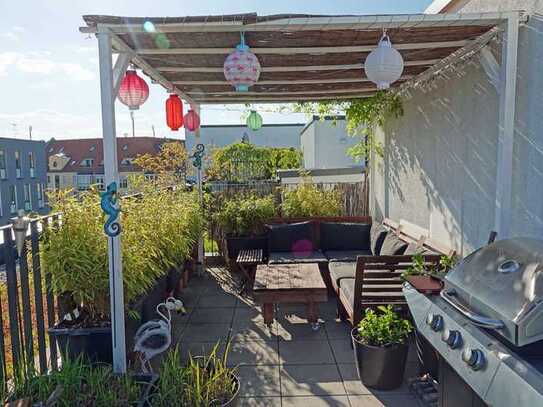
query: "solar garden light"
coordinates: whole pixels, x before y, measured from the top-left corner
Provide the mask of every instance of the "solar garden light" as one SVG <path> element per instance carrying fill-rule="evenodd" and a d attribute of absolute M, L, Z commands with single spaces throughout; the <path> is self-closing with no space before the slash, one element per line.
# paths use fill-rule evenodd
<path fill-rule="evenodd" d="M 19 209 L 17 217 L 12 219 L 12 225 L 15 237 L 16 246 L 19 257 L 21 257 L 24 246 L 28 228 L 30 222 L 30 218 L 25 215 L 23 210 Z"/>

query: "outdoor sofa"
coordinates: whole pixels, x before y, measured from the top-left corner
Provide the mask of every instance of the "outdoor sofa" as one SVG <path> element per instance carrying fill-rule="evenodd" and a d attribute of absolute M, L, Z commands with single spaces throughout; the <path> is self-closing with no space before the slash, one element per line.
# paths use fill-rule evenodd
<path fill-rule="evenodd" d="M 268 264 L 310 263 L 318 263 L 323 277 L 330 291 L 338 297 L 338 316 L 355 324 L 361 319 L 365 308 L 390 304 L 400 307 L 406 308 L 406 303 L 402 291 L 401 273 L 412 265 L 414 255 L 419 252 L 427 265 L 436 265 L 443 254 L 451 255 L 452 251 L 429 239 L 425 230 L 405 222 L 399 223 L 386 219 L 381 223 L 372 223 L 371 217 L 336 217 L 332 218 L 318 218 L 274 219 L 268 222 L 267 259 Z"/>

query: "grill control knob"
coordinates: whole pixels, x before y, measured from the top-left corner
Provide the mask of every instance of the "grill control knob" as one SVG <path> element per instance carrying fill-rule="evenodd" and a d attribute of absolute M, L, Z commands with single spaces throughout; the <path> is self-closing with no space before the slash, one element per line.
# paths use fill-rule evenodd
<path fill-rule="evenodd" d="M 426 322 L 434 332 L 437 332 L 443 329 L 443 319 L 441 315 L 429 313 L 427 317 Z"/>
<path fill-rule="evenodd" d="M 474 370 L 479 370 L 485 367 L 486 363 L 486 358 L 481 350 L 477 349 L 466 348 L 462 354 L 462 358 L 464 362 Z"/>
<path fill-rule="evenodd" d="M 462 337 L 460 332 L 456 330 L 451 330 L 447 329 L 443 331 L 442 339 L 445 343 L 446 342 L 451 349 L 457 349 L 461 347 L 462 345 Z"/>

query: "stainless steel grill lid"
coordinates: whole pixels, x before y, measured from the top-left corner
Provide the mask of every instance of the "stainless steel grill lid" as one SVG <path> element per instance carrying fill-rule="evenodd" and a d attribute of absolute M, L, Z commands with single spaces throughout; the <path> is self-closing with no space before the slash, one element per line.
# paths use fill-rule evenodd
<path fill-rule="evenodd" d="M 529 238 L 514 238 L 499 241 L 479 249 L 467 257 L 448 273 L 442 297 L 475 324 L 492 329 L 515 346 L 523 346 L 543 339 L 543 241 Z"/>

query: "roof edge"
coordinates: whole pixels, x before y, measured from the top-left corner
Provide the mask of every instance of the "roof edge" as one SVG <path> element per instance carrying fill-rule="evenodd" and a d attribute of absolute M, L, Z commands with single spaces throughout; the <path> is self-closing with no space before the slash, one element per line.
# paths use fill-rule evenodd
<path fill-rule="evenodd" d="M 443 12 L 445 8 L 446 8 L 452 3 L 456 1 L 457 0 L 435 0 L 424 10 L 424 14 L 439 14 Z"/>

